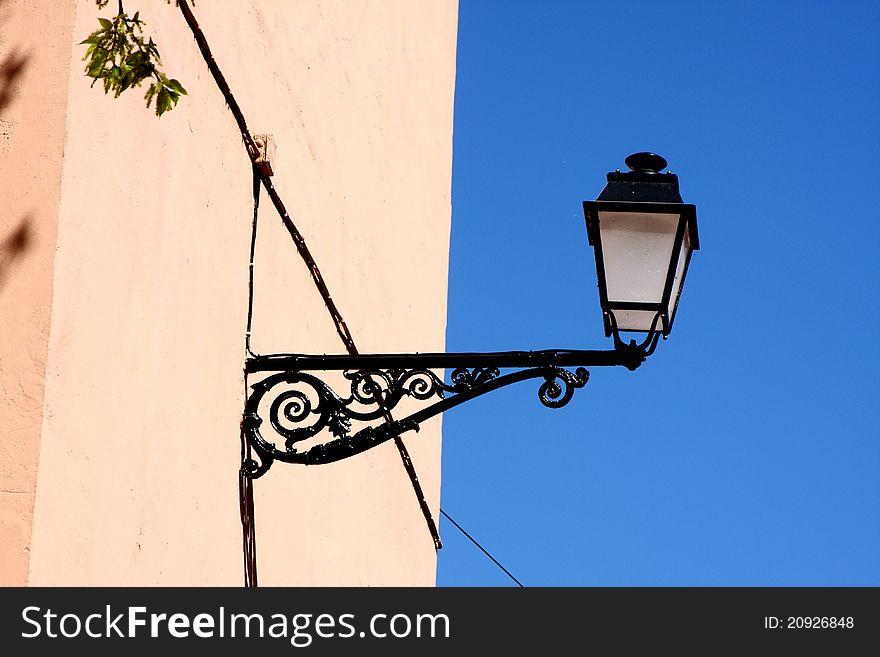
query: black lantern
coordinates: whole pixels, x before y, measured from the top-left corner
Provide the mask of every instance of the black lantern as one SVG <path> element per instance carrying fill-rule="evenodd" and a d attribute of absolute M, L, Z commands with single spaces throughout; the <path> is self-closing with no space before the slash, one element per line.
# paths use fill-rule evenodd
<path fill-rule="evenodd" d="M 671 329 L 692 252 L 699 248 L 695 206 L 683 203 L 679 191 L 677 174 L 660 172 L 668 165 L 664 158 L 656 154 L 643 152 L 630 155 L 625 161 L 631 172 L 608 172 L 606 186 L 596 200 L 583 202 L 589 242 L 594 248 L 600 300 L 606 336 L 619 331 L 652 332 L 657 331 L 666 337 Z"/>

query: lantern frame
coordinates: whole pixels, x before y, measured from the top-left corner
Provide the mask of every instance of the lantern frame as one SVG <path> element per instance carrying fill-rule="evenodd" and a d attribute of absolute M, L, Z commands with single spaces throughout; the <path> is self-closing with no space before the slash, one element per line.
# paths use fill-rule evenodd
<path fill-rule="evenodd" d="M 651 333 L 657 329 L 665 338 L 671 331 L 693 251 L 700 250 L 695 206 L 682 202 L 678 187 L 677 174 L 658 172 L 667 165 L 665 159 L 652 153 L 636 153 L 625 160 L 633 171 L 627 172 L 614 171 L 607 174 L 608 184 L 596 200 L 583 202 L 588 240 L 594 251 L 600 303 L 606 336 L 616 335 L 619 331 Z M 606 258 L 601 237 L 601 213 L 617 213 L 649 217 L 653 215 L 678 215 L 677 223 L 660 299 L 648 301 L 610 298 L 606 276 Z M 624 311 L 645 311 L 655 313 L 650 328 L 627 328 L 622 326 L 616 314 Z M 674 288 L 682 248 L 687 249 L 678 287 Z"/>

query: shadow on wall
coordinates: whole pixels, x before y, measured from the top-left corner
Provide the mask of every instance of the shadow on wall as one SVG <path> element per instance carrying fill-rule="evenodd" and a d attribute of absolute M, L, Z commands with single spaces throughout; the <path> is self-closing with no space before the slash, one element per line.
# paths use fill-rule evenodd
<path fill-rule="evenodd" d="M 7 279 L 12 272 L 16 262 L 20 260 L 33 241 L 32 230 L 32 220 L 31 216 L 25 216 L 20 222 L 17 228 L 10 233 L 1 238 L 0 245 L 0 290 L 1 292 Z"/>
<path fill-rule="evenodd" d="M 27 67 L 29 57 L 16 51 L 14 51 L 5 57 L 0 65 L 0 114 L 10 104 L 14 97 L 16 89 L 15 83 L 17 78 L 21 77 Z"/>
<path fill-rule="evenodd" d="M 18 226 L 9 231 L 5 225 L 0 230 L 0 280 L 0 292 L 16 265 L 33 242 L 33 218 L 27 215 L 19 221 Z M 27 68 L 29 55 L 13 49 L 10 53 L 4 55 L 0 61 L 0 117 L 12 103 L 18 91 L 19 83 Z M 9 139 L 8 125 L 0 120 L 0 140 Z M 0 30 L 5 20 L 6 0 L 0 0 L 0 26 Z M 0 154 L 3 150 L 4 144 L 0 143 Z"/>
<path fill-rule="evenodd" d="M 0 115 L 12 101 L 17 90 L 16 82 L 24 73 L 28 64 L 29 56 L 15 49 L 3 56 L 0 62 Z M 6 0 L 0 0 L 0 32 L 7 18 Z"/>

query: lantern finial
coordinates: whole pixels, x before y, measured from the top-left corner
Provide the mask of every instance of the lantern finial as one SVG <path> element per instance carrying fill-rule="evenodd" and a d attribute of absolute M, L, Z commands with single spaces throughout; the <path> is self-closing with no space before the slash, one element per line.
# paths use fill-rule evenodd
<path fill-rule="evenodd" d="M 667 167 L 667 161 L 662 156 L 649 152 L 640 152 L 629 155 L 625 160 L 626 165 L 633 171 L 641 173 L 658 173 Z"/>

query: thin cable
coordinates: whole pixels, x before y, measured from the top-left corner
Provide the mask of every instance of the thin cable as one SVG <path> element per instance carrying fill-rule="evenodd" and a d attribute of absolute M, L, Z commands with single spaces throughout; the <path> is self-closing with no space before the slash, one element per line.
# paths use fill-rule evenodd
<path fill-rule="evenodd" d="M 260 190 L 260 184 L 259 177 L 256 165 L 253 165 L 253 209 L 252 232 L 249 260 L 248 299 L 248 305 L 247 320 L 245 342 L 247 356 L 252 357 L 255 355 L 251 348 L 251 340 L 253 313 L 254 283 L 254 265 L 256 245 L 259 208 Z"/>
<path fill-rule="evenodd" d="M 257 571 L 254 505 L 253 492 L 253 481 L 242 468 L 239 472 L 239 488 L 240 514 L 242 526 L 242 539 L 244 566 L 244 586 L 249 588 L 258 586 Z M 243 459 L 251 459 L 251 449 L 242 433 L 243 451 Z"/>
<path fill-rule="evenodd" d="M 340 337 L 350 354 L 357 354 L 353 340 L 348 328 L 331 297 L 322 275 L 307 246 L 304 238 L 291 219 L 270 178 L 258 169 L 257 173 L 263 186 L 281 218 L 293 241 L 300 255 L 308 267 L 310 274 L 330 313 Z M 185 0 L 180 0 L 178 5 L 187 24 L 191 30 L 205 62 L 224 98 L 228 107 L 236 122 L 249 157 L 255 166 L 259 156 L 259 150 L 248 128 L 245 117 L 211 51 L 206 38 L 190 8 Z"/>
<path fill-rule="evenodd" d="M 512 580 L 520 587 L 524 587 L 524 585 L 512 574 L 493 556 L 449 515 L 441 506 L 440 513 L 446 518 L 460 531 L 490 559 Z"/>
<path fill-rule="evenodd" d="M 356 355 L 358 351 L 347 325 L 332 298 L 321 273 L 307 246 L 304 238 L 290 217 L 270 178 L 255 167 L 255 172 L 291 237 L 299 254 L 304 261 L 334 323 L 338 334 L 349 354 Z M 255 142 L 249 131 L 244 115 L 233 94 L 209 47 L 207 40 L 186 0 L 179 0 L 178 5 L 203 57 L 237 124 L 249 157 L 255 166 L 259 153 Z M 416 496 L 436 549 L 440 549 L 442 545 L 438 531 L 407 449 L 402 439 L 398 435 L 394 440 Z M 249 306 L 247 348 L 250 354 L 250 330 L 251 310 Z M 250 289 L 252 301 L 252 283 Z"/>
<path fill-rule="evenodd" d="M 253 481 L 242 466 L 239 472 L 239 489 L 240 517 L 242 528 L 242 537 L 244 580 L 244 585 L 249 588 L 258 586 L 254 499 L 253 494 Z M 251 245 L 249 263 L 248 308 L 245 342 L 246 354 L 249 356 L 253 355 L 250 346 L 253 306 L 253 286 L 254 260 L 259 211 L 260 187 L 256 166 L 254 166 L 253 187 L 253 212 Z M 241 436 L 241 463 L 246 463 L 252 459 L 251 447 L 242 429 Z M 244 377 L 244 398 L 248 397 L 248 376 L 246 371 Z"/>

